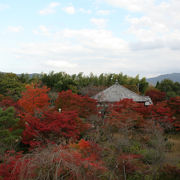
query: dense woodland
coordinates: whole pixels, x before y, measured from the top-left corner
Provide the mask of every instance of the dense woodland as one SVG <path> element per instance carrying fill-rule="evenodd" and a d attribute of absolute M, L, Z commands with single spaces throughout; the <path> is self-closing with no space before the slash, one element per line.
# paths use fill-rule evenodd
<path fill-rule="evenodd" d="M 0 73 L 0 180 L 55 180 L 59 179 L 72 180 L 158 180 L 178 180 L 180 176 L 180 158 L 178 153 L 172 160 L 174 144 L 170 139 L 171 136 L 180 137 L 180 84 L 167 79 L 157 83 L 155 87 L 148 84 L 145 78 L 140 79 L 138 75 L 134 78 L 121 74 L 102 74 L 98 76 L 91 74 L 87 77 L 82 73 L 71 75 L 62 72 L 58 73 L 50 72 L 52 73 L 30 76 L 26 74 L 18 75 L 10 73 Z M 114 84 L 117 80 L 122 85 L 139 94 L 150 96 L 154 105 L 146 106 L 135 102 L 129 99 L 125 99 L 108 106 L 98 106 L 98 103 L 90 97 Z M 103 111 L 107 112 L 104 114 L 100 113 Z"/>

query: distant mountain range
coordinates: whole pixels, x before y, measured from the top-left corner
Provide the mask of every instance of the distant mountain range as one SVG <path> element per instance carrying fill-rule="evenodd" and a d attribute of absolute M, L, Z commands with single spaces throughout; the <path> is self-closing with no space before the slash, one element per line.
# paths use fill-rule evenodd
<path fill-rule="evenodd" d="M 161 82 L 161 81 L 165 79 L 169 79 L 175 82 L 179 82 L 180 84 L 180 73 L 173 73 L 171 74 L 166 74 L 151 78 L 147 78 L 147 80 L 150 84 L 155 85 L 156 85 L 157 81 Z"/>

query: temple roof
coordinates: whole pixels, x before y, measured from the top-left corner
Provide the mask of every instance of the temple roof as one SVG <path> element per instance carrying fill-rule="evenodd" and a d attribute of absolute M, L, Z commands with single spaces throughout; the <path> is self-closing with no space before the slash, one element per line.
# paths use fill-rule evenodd
<path fill-rule="evenodd" d="M 116 83 L 103 91 L 100 92 L 91 98 L 98 100 L 96 101 L 101 102 L 117 102 L 121 100 L 126 98 L 131 99 L 136 102 L 143 102 L 147 104 L 148 105 L 152 104 L 152 101 L 150 97 L 148 96 L 143 96 L 139 95 L 132 91 L 122 86 L 118 83 L 116 81 Z"/>

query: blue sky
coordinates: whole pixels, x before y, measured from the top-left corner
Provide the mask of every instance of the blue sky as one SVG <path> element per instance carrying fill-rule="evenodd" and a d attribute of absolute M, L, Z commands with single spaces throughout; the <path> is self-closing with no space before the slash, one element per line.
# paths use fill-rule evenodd
<path fill-rule="evenodd" d="M 30 1 L 18 0 L 14 1 L 10 0 L 0 0 L 0 71 L 6 72 L 23 73 L 45 72 L 56 71 L 64 71 L 71 74 L 81 72 L 88 74 L 92 72 L 96 74 L 105 73 L 118 73 L 122 72 L 131 76 L 137 75 L 150 77 L 166 73 L 180 72 L 180 11 L 180 0 L 85 0 L 63 0 L 59 1 L 41 0 L 28 0 Z"/>

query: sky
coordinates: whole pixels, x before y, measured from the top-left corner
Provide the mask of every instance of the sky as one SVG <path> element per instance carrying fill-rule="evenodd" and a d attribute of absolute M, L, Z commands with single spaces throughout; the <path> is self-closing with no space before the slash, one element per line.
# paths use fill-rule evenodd
<path fill-rule="evenodd" d="M 131 76 L 135 76 L 138 74 L 142 77 L 151 77 L 162 74 L 180 72 L 180 0 L 58 0 L 54 1 L 50 0 L 0 0 L 0 72 L 28 73 L 48 73 L 52 71 L 57 72 L 63 71 L 70 74 L 82 72 L 87 75 L 91 72 L 95 74 L 108 73 L 122 73 Z"/>

